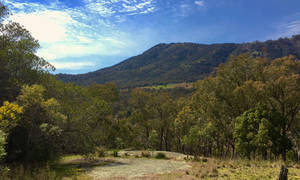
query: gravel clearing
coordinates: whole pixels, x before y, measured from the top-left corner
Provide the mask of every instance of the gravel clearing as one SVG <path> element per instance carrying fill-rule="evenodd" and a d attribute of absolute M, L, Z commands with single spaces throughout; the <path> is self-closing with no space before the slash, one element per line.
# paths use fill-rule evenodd
<path fill-rule="evenodd" d="M 95 180 L 102 179 L 135 179 L 141 177 L 147 176 L 148 175 L 152 175 L 170 173 L 174 171 L 183 170 L 192 167 L 184 161 L 166 160 L 162 160 L 142 158 L 113 158 L 113 162 L 106 165 L 92 168 L 86 174 L 91 177 Z"/>

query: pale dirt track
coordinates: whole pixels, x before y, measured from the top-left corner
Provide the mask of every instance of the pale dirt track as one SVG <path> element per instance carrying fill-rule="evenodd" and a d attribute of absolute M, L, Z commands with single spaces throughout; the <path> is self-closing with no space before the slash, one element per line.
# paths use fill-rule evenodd
<path fill-rule="evenodd" d="M 142 179 L 147 176 L 152 176 L 154 175 L 170 173 L 175 171 L 189 169 L 191 166 L 186 163 L 185 161 L 179 160 L 169 159 L 171 160 L 161 160 L 150 158 L 112 158 L 113 162 L 109 163 L 105 165 L 91 168 L 86 174 L 90 177 L 95 180 L 102 179 Z M 167 154 L 168 157 L 174 157 L 174 155 L 176 159 L 179 154 Z"/>

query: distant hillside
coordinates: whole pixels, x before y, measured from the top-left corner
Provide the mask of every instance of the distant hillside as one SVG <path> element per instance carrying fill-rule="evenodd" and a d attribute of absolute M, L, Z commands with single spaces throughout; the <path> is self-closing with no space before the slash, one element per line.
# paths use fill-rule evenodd
<path fill-rule="evenodd" d="M 114 82 L 118 87 L 122 88 L 172 83 L 189 82 L 195 81 L 206 76 L 216 67 L 227 60 L 230 54 L 240 54 L 245 52 L 249 52 L 259 56 L 263 50 L 265 55 L 272 59 L 288 55 L 293 55 L 300 59 L 300 35 L 296 35 L 291 38 L 281 38 L 277 40 L 270 40 L 263 42 L 258 42 L 258 41 L 250 43 L 236 44 L 231 43 L 206 45 L 202 44 L 186 43 L 159 44 L 146 51 L 142 54 L 128 59 L 111 67 L 98 70 L 97 71 L 78 75 L 58 74 L 57 77 L 61 80 L 67 82 L 73 82 L 82 85 L 87 85 L 96 82 L 102 84 L 108 82 Z"/>

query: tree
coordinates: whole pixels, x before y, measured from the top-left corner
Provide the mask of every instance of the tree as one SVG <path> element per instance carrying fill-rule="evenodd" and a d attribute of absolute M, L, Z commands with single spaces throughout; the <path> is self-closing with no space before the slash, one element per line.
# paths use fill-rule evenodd
<path fill-rule="evenodd" d="M 152 130 L 149 137 L 148 142 L 149 140 L 149 147 L 154 150 L 158 148 L 159 146 L 159 137 L 158 133 L 154 130 Z"/>
<path fill-rule="evenodd" d="M 289 56 L 287 57 L 279 58 L 272 61 L 270 65 L 264 68 L 265 84 L 265 93 L 267 97 L 267 104 L 273 109 L 279 112 L 281 121 L 279 122 L 281 141 L 283 144 L 278 145 L 281 147 L 280 149 L 283 160 L 286 160 L 286 153 L 290 148 L 290 141 L 291 133 L 296 124 L 297 116 L 299 116 L 300 104 L 300 61 L 296 60 L 294 56 Z"/>
<path fill-rule="evenodd" d="M 11 129 L 8 133 L 6 151 L 7 149 L 7 157 L 8 161 L 20 161 L 25 163 L 36 162 L 40 162 L 47 161 L 56 157 L 60 152 L 60 148 L 62 140 L 61 134 L 62 130 L 59 126 L 65 119 L 65 116 L 58 112 L 59 104 L 54 98 L 48 99 L 44 99 L 44 94 L 45 89 L 41 86 L 37 85 L 31 86 L 23 86 L 21 93 L 17 98 L 18 105 L 22 107 L 23 111 L 22 115 L 20 119 L 17 123 L 15 127 Z"/>
<path fill-rule="evenodd" d="M 280 120 L 277 112 L 269 110 L 266 106 L 261 105 L 257 105 L 256 107 L 249 110 L 245 112 L 240 116 L 237 117 L 235 126 L 234 137 L 236 140 L 236 148 L 239 153 L 243 156 L 249 159 L 251 158 L 251 153 L 256 153 L 257 151 L 263 155 L 264 159 L 266 159 L 268 149 L 274 153 L 274 154 L 279 155 L 277 150 L 282 144 L 279 129 Z"/>
<path fill-rule="evenodd" d="M 192 110 L 192 108 L 188 105 L 186 106 L 184 106 L 181 111 L 177 114 L 174 125 L 175 127 L 175 141 L 177 145 L 177 151 L 184 152 L 185 152 L 184 137 L 189 134 L 189 132 L 190 128 L 196 125 L 197 121 L 197 119 L 195 115 Z"/>
<path fill-rule="evenodd" d="M 147 149 L 147 146 L 150 134 L 153 129 L 155 115 L 154 111 L 153 100 L 153 96 L 149 93 L 143 90 L 139 89 L 134 89 L 131 94 L 131 98 L 129 100 L 130 106 L 131 104 L 132 111 L 129 118 L 129 119 L 132 125 L 133 123 L 135 133 L 136 141 L 140 142 L 143 147 Z"/>
<path fill-rule="evenodd" d="M 225 64 L 221 64 L 217 69 L 215 75 L 204 79 L 197 82 L 197 90 L 193 97 L 192 105 L 194 113 L 204 121 L 203 126 L 209 122 L 217 128 L 217 132 L 223 132 L 217 134 L 216 143 L 223 142 L 218 146 L 221 150 L 224 145 L 228 147 L 229 144 L 232 148 L 232 154 L 234 154 L 235 148 L 235 138 L 233 138 L 236 118 L 245 112 L 253 108 L 258 104 L 265 105 L 269 110 L 281 114 L 278 122 L 279 134 L 280 139 L 276 144 L 277 149 L 272 148 L 274 154 L 280 153 L 285 161 L 287 150 L 291 148 L 290 139 L 294 130 L 297 118 L 299 116 L 300 100 L 300 83 L 299 79 L 300 65 L 300 61 L 296 59 L 292 56 L 280 58 L 271 61 L 264 58 L 255 58 L 248 54 L 243 54 L 238 56 L 232 56 Z"/>
<path fill-rule="evenodd" d="M 36 55 L 36 51 L 39 47 L 38 41 L 33 38 L 30 33 L 23 27 L 19 24 L 14 22 L 10 22 L 3 24 L 2 21 L 6 18 L 9 13 L 6 7 L 0 4 L 0 59 L 0 92 L 1 90 L 0 99 L 1 104 L 4 100 L 9 100 L 13 101 L 18 94 L 22 86 L 26 84 L 30 84 L 39 83 L 41 79 L 41 76 L 49 70 L 54 70 L 55 68 L 45 60 L 41 58 Z"/>

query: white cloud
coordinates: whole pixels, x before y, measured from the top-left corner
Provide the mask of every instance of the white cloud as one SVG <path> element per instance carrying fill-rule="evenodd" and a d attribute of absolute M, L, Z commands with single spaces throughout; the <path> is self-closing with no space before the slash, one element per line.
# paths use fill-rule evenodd
<path fill-rule="evenodd" d="M 275 27 L 277 32 L 271 35 L 272 36 L 267 36 L 267 39 L 276 39 L 280 37 L 290 37 L 293 35 L 300 34 L 300 13 L 296 13 L 296 14 L 289 16 L 284 19 L 277 24 L 275 24 Z"/>
<path fill-rule="evenodd" d="M 177 16 L 181 17 L 185 17 L 189 16 L 192 10 L 192 6 L 190 4 L 182 3 L 184 4 L 180 4 L 178 11 L 177 9 L 175 9 Z"/>
<path fill-rule="evenodd" d="M 26 29 L 30 31 L 33 36 L 41 42 L 52 42 L 63 41 L 67 40 L 67 27 L 74 22 L 68 13 L 64 12 L 56 11 L 51 11 L 45 10 L 47 11 L 41 11 L 30 13 L 17 13 L 11 16 L 10 19 L 15 22 L 17 22 L 23 25 Z"/>
<path fill-rule="evenodd" d="M 113 10 L 112 7 L 106 7 L 105 4 L 107 3 L 90 3 L 86 5 L 87 8 L 91 10 L 100 14 L 101 16 L 106 17 L 112 16 L 112 15 L 116 13 L 117 12 Z"/>
<path fill-rule="evenodd" d="M 156 9 L 155 8 L 155 6 L 153 2 L 155 0 L 142 0 L 136 1 L 138 0 L 105 0 L 85 0 L 86 6 L 89 10 L 99 13 L 101 16 L 105 17 L 109 17 L 118 13 L 123 13 L 123 15 L 144 14 L 153 12 L 153 10 L 151 11 L 145 11 L 150 8 Z"/>
<path fill-rule="evenodd" d="M 205 5 L 204 1 L 197 1 L 199 0 L 195 1 L 195 3 L 197 6 L 204 7 Z"/>
<path fill-rule="evenodd" d="M 92 67 L 96 65 L 94 62 L 58 62 L 54 61 L 50 63 L 55 66 L 57 69 L 72 70 L 78 70 L 84 68 Z"/>
<path fill-rule="evenodd" d="M 297 20 L 290 22 L 285 25 L 285 32 L 287 36 L 296 35 L 294 34 L 299 34 L 300 32 L 300 20 Z"/>
<path fill-rule="evenodd" d="M 105 37 L 97 36 L 99 37 L 94 37 L 94 39 L 90 39 L 85 37 L 78 36 L 73 38 L 78 39 L 82 38 L 81 39 L 81 40 L 77 42 L 58 42 L 54 44 L 52 43 L 48 43 L 44 44 L 44 48 L 41 48 L 37 53 L 39 56 L 47 58 L 51 60 L 55 59 L 59 59 L 67 57 L 79 57 L 85 55 L 114 55 L 125 54 L 126 48 L 130 45 L 130 41 L 125 39 L 127 37 Z"/>
<path fill-rule="evenodd" d="M 137 46 L 135 37 L 130 35 L 130 33 L 123 32 L 117 27 L 118 23 L 124 23 L 129 15 L 150 13 L 154 12 L 156 8 L 152 0 L 84 0 L 85 5 L 80 7 L 69 8 L 56 0 L 48 0 L 50 4 L 32 3 L 25 3 L 15 0 L 4 0 L 4 3 L 12 10 L 13 14 L 9 19 L 15 22 L 18 22 L 31 32 L 33 36 L 40 42 L 41 46 L 37 53 L 40 56 L 53 63 L 59 69 L 66 69 L 67 66 L 74 69 L 91 65 L 90 62 L 72 62 L 68 63 L 58 61 L 58 59 L 75 58 L 93 55 L 127 56 L 132 54 L 132 52 L 136 53 Z"/>

